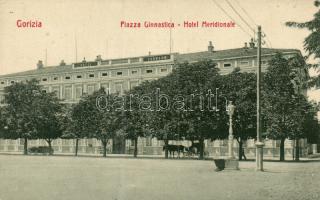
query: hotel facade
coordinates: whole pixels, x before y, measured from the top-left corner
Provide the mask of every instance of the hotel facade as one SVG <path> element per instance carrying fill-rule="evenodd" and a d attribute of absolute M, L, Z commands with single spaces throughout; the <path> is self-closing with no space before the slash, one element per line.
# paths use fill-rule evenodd
<path fill-rule="evenodd" d="M 156 80 L 171 73 L 175 64 L 186 62 L 196 62 L 205 59 L 210 59 L 214 61 L 219 69 L 221 74 L 227 74 L 231 72 L 237 67 L 242 71 L 247 72 L 255 72 L 257 65 L 257 49 L 252 42 L 241 48 L 222 50 L 215 50 L 210 41 L 206 51 L 191 53 L 173 53 L 157 55 L 150 55 L 135 57 L 115 59 L 104 59 L 99 56 L 93 61 L 84 61 L 77 63 L 67 64 L 62 60 L 58 66 L 44 67 L 41 61 L 38 62 L 36 69 L 17 73 L 4 75 L 0 76 L 0 102 L 4 101 L 4 88 L 16 82 L 33 79 L 36 78 L 47 92 L 55 92 L 62 102 L 69 104 L 77 103 L 83 94 L 91 94 L 95 91 L 103 87 L 111 93 L 118 93 L 122 94 L 127 91 L 147 80 Z M 138 154 L 149 155 L 162 155 L 163 142 L 154 138 L 138 138 Z M 108 153 L 119 154 L 132 154 L 134 149 L 133 142 L 124 138 L 115 138 L 109 141 L 108 147 Z M 262 71 L 266 70 L 268 60 L 279 51 L 287 58 L 301 54 L 300 50 L 293 49 L 282 49 L 262 48 Z M 205 143 L 205 149 L 206 155 L 213 156 L 227 156 L 227 141 L 221 140 L 211 141 L 207 140 Z M 79 141 L 79 154 L 95 154 L 99 155 L 102 151 L 101 142 L 95 139 L 87 138 Z M 75 149 L 75 140 L 69 139 L 55 139 L 52 144 L 55 153 L 68 154 L 74 153 Z M 0 152 L 6 152 L 17 153 L 23 151 L 23 139 L 11 140 L 0 139 Z M 278 157 L 280 153 L 280 141 L 272 140 L 265 140 L 264 155 L 266 158 Z M 255 146 L 253 140 L 248 140 L 244 145 L 245 153 L 248 158 L 253 158 L 255 155 Z M 300 140 L 300 152 L 302 157 L 313 151 L 316 152 L 316 149 L 307 144 L 306 140 Z M 286 140 L 285 147 L 285 152 L 287 159 L 291 158 L 294 154 L 294 142 L 290 140 Z M 43 140 L 29 140 L 28 146 L 45 146 L 48 144 Z M 192 142 L 186 141 L 170 141 L 170 143 L 178 143 L 186 146 L 190 146 Z M 237 156 L 237 142 L 234 142 L 234 152 Z"/>

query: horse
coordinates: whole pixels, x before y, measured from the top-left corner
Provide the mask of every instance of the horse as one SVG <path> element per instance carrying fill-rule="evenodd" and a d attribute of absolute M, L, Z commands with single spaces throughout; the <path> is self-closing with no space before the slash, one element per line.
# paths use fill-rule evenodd
<path fill-rule="evenodd" d="M 178 158 L 180 158 L 180 152 L 184 153 L 185 147 L 182 145 L 176 145 L 168 144 L 163 146 L 163 151 L 168 150 L 171 157 L 173 156 L 174 158 L 174 153 L 177 152 L 178 154 Z"/>

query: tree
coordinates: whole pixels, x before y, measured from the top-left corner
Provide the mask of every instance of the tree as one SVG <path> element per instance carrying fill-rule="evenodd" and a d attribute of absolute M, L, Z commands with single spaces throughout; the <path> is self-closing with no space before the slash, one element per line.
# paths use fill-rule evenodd
<path fill-rule="evenodd" d="M 8 135 L 11 139 L 24 138 L 24 152 L 25 156 L 28 152 L 27 149 L 28 139 L 34 138 L 36 133 L 36 126 L 38 118 L 37 107 L 37 102 L 36 100 L 42 92 L 37 80 L 33 79 L 34 80 L 23 82 L 17 82 L 9 86 L 4 89 L 5 94 L 6 112 L 7 110 Z"/>
<path fill-rule="evenodd" d="M 241 72 L 239 68 L 236 68 L 232 73 L 225 75 L 221 77 L 220 89 L 224 96 L 229 100 L 236 106 L 234 116 L 234 135 L 236 139 L 239 144 L 239 149 L 238 153 L 239 157 L 239 160 L 242 160 L 243 154 L 243 141 L 257 137 L 256 136 L 256 74 L 253 73 Z M 228 121 L 227 119 L 224 120 Z"/>
<path fill-rule="evenodd" d="M 64 111 L 65 115 L 62 121 L 63 131 L 64 129 L 63 136 L 61 137 L 68 139 L 75 139 L 75 156 L 78 156 L 79 142 L 80 139 L 87 137 L 89 137 L 89 133 L 87 131 L 86 122 L 87 124 L 85 116 L 82 115 L 83 104 L 77 104 L 72 106 L 71 106 Z"/>
<path fill-rule="evenodd" d="M 319 50 L 320 42 L 320 10 L 319 10 L 314 14 L 314 18 L 312 20 L 305 22 L 295 22 L 289 21 L 291 22 L 286 22 L 286 25 L 290 27 L 294 27 L 303 29 L 307 29 L 311 32 L 310 35 L 307 36 L 304 41 L 304 47 L 307 52 L 308 52 L 308 56 L 313 55 L 314 55 L 315 58 L 320 58 L 320 48 Z M 314 3 L 315 6 L 318 7 L 320 6 L 320 2 L 319 0 L 315 0 Z"/>
<path fill-rule="evenodd" d="M 62 111 L 62 104 L 60 104 L 59 100 L 54 92 L 50 93 L 44 92 L 46 91 L 42 91 L 37 97 L 34 102 L 36 106 L 35 110 L 37 115 L 36 117 L 37 119 L 35 126 L 36 132 L 35 137 L 40 139 L 44 139 L 48 144 L 50 151 L 50 156 L 54 152 L 50 150 L 52 150 L 52 141 L 57 138 L 61 137 L 63 132 L 62 127 L 62 122 L 63 116 L 64 118 Z"/>
<path fill-rule="evenodd" d="M 80 120 L 75 123 L 82 123 L 81 128 L 82 133 L 88 133 L 88 137 L 96 138 L 101 141 L 103 149 L 103 157 L 106 157 L 107 151 L 107 146 L 109 139 L 113 138 L 118 130 L 120 130 L 121 126 L 121 120 L 120 122 L 121 113 L 117 109 L 113 107 L 117 101 L 117 95 L 113 94 L 107 94 L 103 88 L 99 89 L 101 90 L 95 92 L 91 95 L 86 96 L 82 97 L 79 103 L 74 107 L 72 115 L 76 121 L 78 119 Z"/>
<path fill-rule="evenodd" d="M 6 112 L 5 107 L 0 107 L 0 138 L 6 138 L 7 125 L 6 116 Z"/>
<path fill-rule="evenodd" d="M 187 129 L 185 136 L 187 139 L 199 141 L 199 159 L 204 159 L 204 139 L 211 139 L 224 138 L 227 134 L 227 125 L 223 118 L 226 114 L 223 109 L 216 110 L 214 107 L 213 93 L 215 89 L 219 87 L 219 83 L 220 77 L 219 70 L 214 62 L 209 60 L 205 60 L 195 63 L 185 63 L 180 65 L 175 72 L 177 81 L 175 87 L 176 89 L 174 93 L 177 93 L 183 96 L 189 96 L 193 94 L 195 98 L 191 100 L 195 111 L 187 112 L 181 112 L 181 118 L 187 123 L 181 123 L 188 125 L 184 128 Z"/>
<path fill-rule="evenodd" d="M 300 152 L 300 145 L 299 141 L 301 138 L 305 138 L 309 141 L 318 136 L 319 136 L 319 130 L 316 129 L 319 128 L 318 121 L 316 117 L 317 111 L 315 105 L 310 102 L 309 103 L 307 99 L 304 95 L 300 94 L 300 95 L 297 94 L 295 98 L 297 98 L 296 104 L 296 108 L 297 109 L 290 111 L 294 113 L 293 116 L 297 118 L 295 119 L 296 123 L 296 127 L 295 130 L 297 131 L 290 135 L 289 136 L 290 139 L 294 139 L 296 141 L 295 148 L 295 160 L 299 162 Z"/>
<path fill-rule="evenodd" d="M 296 57 L 288 59 L 286 59 L 280 54 L 276 54 L 269 63 L 269 66 L 264 76 L 263 95 L 263 101 L 262 112 L 267 135 L 267 137 L 274 139 L 280 139 L 280 160 L 283 161 L 285 156 L 284 147 L 285 140 L 288 138 L 298 139 L 306 136 L 302 128 L 306 122 L 304 116 L 305 109 L 309 104 L 309 103 L 298 89 L 298 93 L 295 80 L 300 73 L 296 73 L 297 71 L 302 72 L 306 65 L 296 61 L 299 60 L 304 60 Z M 304 80 L 299 85 L 303 85 Z"/>
<path fill-rule="evenodd" d="M 134 142 L 134 147 L 133 156 L 137 158 L 138 152 L 138 137 L 147 137 L 151 136 L 149 121 L 151 112 L 150 110 L 141 108 L 141 101 L 142 103 L 141 97 L 146 94 L 150 94 L 153 88 L 152 83 L 147 80 L 140 85 L 131 89 L 130 91 L 126 92 L 122 99 L 126 102 L 130 102 L 126 106 L 122 115 L 122 120 L 121 118 L 123 129 L 125 132 L 125 138 L 130 139 Z M 151 98 L 151 94 L 147 97 Z"/>
<path fill-rule="evenodd" d="M 155 122 L 157 138 L 164 138 L 166 145 L 169 139 L 179 138 L 185 138 L 193 141 L 198 140 L 200 144 L 200 150 L 199 158 L 204 159 L 204 140 L 210 138 L 219 137 L 220 132 L 219 113 L 214 110 L 212 105 L 209 104 L 212 95 L 208 94 L 209 90 L 215 89 L 217 85 L 219 77 L 218 69 L 212 61 L 208 60 L 204 60 L 196 63 L 183 63 L 176 65 L 174 71 L 169 76 L 162 78 L 155 82 L 156 87 L 162 88 L 160 89 L 168 98 L 169 102 L 174 102 L 169 109 L 162 110 L 154 113 L 153 122 Z M 166 104 L 166 102 L 160 102 L 160 104 Z"/>
<path fill-rule="evenodd" d="M 316 144 L 320 142 L 320 126 L 319 122 L 317 118 L 317 112 L 320 110 L 316 103 L 313 102 L 309 104 L 305 110 L 306 115 L 305 118 L 305 122 L 303 125 L 303 130 L 308 141 L 308 143 L 312 144 Z"/>
<path fill-rule="evenodd" d="M 174 98 L 174 94 L 177 94 L 175 90 L 177 85 L 174 81 L 175 81 L 175 73 L 168 76 L 152 82 L 146 84 L 143 88 L 147 90 L 145 94 L 149 94 L 153 103 L 151 105 L 152 109 L 143 113 L 149 117 L 146 122 L 149 126 L 149 134 L 146 134 L 150 137 L 155 137 L 160 140 L 163 140 L 165 146 L 169 144 L 169 140 L 180 140 L 183 136 L 182 130 L 179 127 L 181 123 L 181 118 L 179 118 L 179 111 L 175 110 L 171 104 Z M 165 148 L 165 158 L 167 159 L 169 158 L 168 149 L 169 148 Z M 163 96 L 164 98 L 160 97 Z"/>
<path fill-rule="evenodd" d="M 74 129 L 74 124 L 71 117 L 71 112 L 74 105 L 72 104 L 67 104 L 63 107 L 62 116 L 61 114 L 62 119 L 60 119 L 60 124 L 62 132 L 61 139 L 75 139 L 75 136 L 73 131 Z M 77 146 L 76 144 L 75 156 L 77 156 Z"/>
<path fill-rule="evenodd" d="M 309 57 L 313 54 L 314 58 L 319 59 L 320 57 L 320 10 L 319 10 L 314 14 L 314 18 L 312 20 L 305 22 L 293 22 L 291 21 L 286 23 L 287 26 L 292 27 L 309 30 L 311 32 L 304 40 L 304 48 L 308 54 L 307 57 Z M 318 76 L 311 79 L 310 82 L 309 86 L 311 86 L 315 85 L 320 86 L 320 75 L 318 75 Z M 319 0 L 315 0 L 314 3 L 315 6 L 318 7 L 320 6 L 320 2 Z M 319 65 L 308 65 L 311 67 L 319 68 Z"/>
<path fill-rule="evenodd" d="M 125 135 L 125 137 L 134 141 L 134 149 L 133 156 L 136 157 L 137 157 L 138 153 L 138 138 L 146 136 L 147 128 L 148 128 L 147 123 L 146 123 L 144 114 L 142 111 L 136 110 L 138 111 L 129 111 L 125 112 L 122 121 L 124 125 Z"/>
<path fill-rule="evenodd" d="M 157 97 L 164 95 L 169 98 L 168 101 L 169 103 L 172 97 L 171 93 L 169 94 L 172 90 L 168 88 L 176 87 L 171 83 L 175 80 L 171 78 L 172 74 L 169 75 L 158 80 L 152 81 L 145 81 L 140 85 L 134 88 L 129 92 L 127 93 L 127 97 L 132 96 L 130 108 L 127 108 L 126 117 L 124 127 L 126 127 L 127 137 L 135 140 L 140 136 L 151 137 L 155 137 L 160 140 L 164 140 L 167 146 L 169 140 L 177 139 L 176 133 L 172 131 L 172 127 L 177 121 L 173 119 L 174 111 L 170 108 L 162 110 L 163 109 L 159 110 L 159 106 L 162 107 L 166 107 L 166 101 L 161 101 L 160 99 L 160 104 L 158 105 Z M 134 156 L 137 151 L 137 146 L 136 148 L 137 140 L 135 145 Z M 165 154 L 165 158 L 168 158 L 168 152 L 166 149 Z"/>

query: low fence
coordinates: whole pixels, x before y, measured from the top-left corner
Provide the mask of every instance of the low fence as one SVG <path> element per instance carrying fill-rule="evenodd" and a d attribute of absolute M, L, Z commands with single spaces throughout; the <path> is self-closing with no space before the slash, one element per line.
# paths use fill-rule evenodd
<path fill-rule="evenodd" d="M 138 143 L 138 155 L 164 155 L 163 146 L 163 141 L 159 141 L 154 138 L 150 141 L 145 138 L 139 138 Z M 219 140 L 213 141 L 205 140 L 205 155 L 211 157 L 224 157 L 228 156 L 227 140 Z M 78 145 L 78 154 L 102 154 L 102 150 L 101 141 L 94 139 L 80 139 Z M 75 145 L 76 143 L 74 139 L 57 139 L 52 142 L 52 148 L 54 149 L 54 153 L 69 154 L 75 154 Z M 0 152 L 15 153 L 23 152 L 24 139 L 12 140 L 6 140 L 0 139 Z M 280 151 L 279 142 L 274 140 L 265 141 L 264 152 L 264 158 L 276 158 L 280 156 Z M 244 144 L 244 153 L 247 159 L 255 159 L 255 150 L 254 141 L 249 141 Z M 285 144 L 285 153 L 286 159 L 291 159 L 295 154 L 294 142 L 287 140 Z M 310 151 L 311 146 L 307 144 L 305 140 L 300 140 L 300 157 L 306 157 Z M 134 146 L 131 140 L 125 140 L 124 154 L 133 154 L 134 150 Z M 43 140 L 28 140 L 28 148 L 38 146 L 47 146 L 47 142 Z M 107 154 L 112 154 L 112 140 L 109 140 L 107 147 Z M 234 155 L 238 158 L 238 143 L 234 140 Z M 171 141 L 172 144 L 180 144 L 188 146 L 192 143 L 185 141 L 183 143 L 175 141 Z"/>

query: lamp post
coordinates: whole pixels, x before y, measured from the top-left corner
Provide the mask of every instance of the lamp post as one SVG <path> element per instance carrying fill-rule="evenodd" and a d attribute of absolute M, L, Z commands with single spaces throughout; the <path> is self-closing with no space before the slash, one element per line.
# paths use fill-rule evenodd
<path fill-rule="evenodd" d="M 232 128 L 233 124 L 232 117 L 234 113 L 235 107 L 232 103 L 232 101 L 229 101 L 229 103 L 227 107 L 227 111 L 229 116 L 229 128 L 228 145 L 228 151 L 229 153 L 228 158 L 230 159 L 234 159 L 233 148 L 233 138 L 234 140 L 233 131 L 233 126 Z"/>
<path fill-rule="evenodd" d="M 229 127 L 228 146 L 228 155 L 227 159 L 222 159 L 223 160 L 223 164 L 219 163 L 221 162 L 221 159 L 219 159 L 215 160 L 215 163 L 217 167 L 217 171 L 224 170 L 222 169 L 231 170 L 239 170 L 239 162 L 235 157 L 233 151 L 233 138 L 234 140 L 233 131 L 233 122 L 232 118 L 235 110 L 235 107 L 237 107 L 232 104 L 232 101 L 228 101 L 226 97 L 224 97 L 226 101 L 226 111 L 229 116 Z"/>

